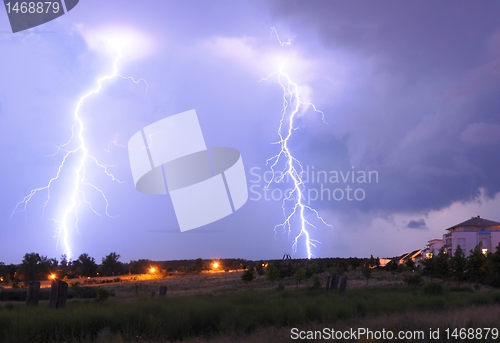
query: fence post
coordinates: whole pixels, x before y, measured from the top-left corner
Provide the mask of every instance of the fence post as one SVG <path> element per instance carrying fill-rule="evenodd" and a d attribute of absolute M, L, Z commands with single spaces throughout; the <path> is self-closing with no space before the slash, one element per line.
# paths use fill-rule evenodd
<path fill-rule="evenodd" d="M 61 280 L 53 280 L 51 283 L 51 290 L 49 302 L 49 308 L 58 309 L 64 309 L 66 306 L 67 292 L 68 288 L 68 284 Z"/>
<path fill-rule="evenodd" d="M 330 287 L 331 280 L 331 276 L 328 276 L 327 279 L 325 289 L 325 294 L 329 291 Z"/>
<path fill-rule="evenodd" d="M 330 290 L 337 290 L 339 281 L 339 275 L 335 274 L 333 274 L 331 282 L 331 286 Z"/>
<path fill-rule="evenodd" d="M 62 309 L 66 308 L 67 293 L 68 289 L 68 284 L 65 282 L 61 280 L 59 280 L 58 295 L 57 304 L 57 308 L 61 308 Z"/>
<path fill-rule="evenodd" d="M 37 307 L 38 305 L 39 298 L 40 282 L 36 281 L 31 281 L 33 282 L 29 282 L 28 290 L 27 292 L 26 303 L 27 307 Z"/>
<path fill-rule="evenodd" d="M 160 286 L 160 288 L 159 295 L 162 296 L 166 296 L 167 292 L 167 286 Z"/>
<path fill-rule="evenodd" d="M 339 293 L 342 294 L 344 293 L 347 285 L 347 276 L 344 276 L 341 281 Z"/>

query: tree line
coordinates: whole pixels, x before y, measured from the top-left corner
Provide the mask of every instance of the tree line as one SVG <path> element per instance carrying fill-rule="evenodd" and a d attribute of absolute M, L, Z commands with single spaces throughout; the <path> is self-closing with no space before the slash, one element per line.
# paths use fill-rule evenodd
<path fill-rule="evenodd" d="M 66 255 L 62 255 L 59 260 L 55 258 L 51 258 L 35 253 L 26 253 L 23 258 L 21 264 L 17 265 L 12 264 L 6 265 L 0 261 L 0 282 L 18 284 L 20 281 L 25 283 L 36 280 L 48 280 L 53 273 L 58 278 L 66 278 L 71 279 L 84 277 L 109 276 L 128 274 L 138 274 L 151 273 L 151 267 L 155 267 L 154 273 L 159 273 L 162 269 L 166 272 L 197 273 L 204 271 L 213 269 L 213 260 L 208 260 L 200 258 L 193 260 L 181 260 L 157 262 L 146 259 L 133 260 L 128 263 L 124 263 L 120 261 L 120 255 L 114 251 L 103 258 L 99 265 L 94 258 L 85 253 L 80 255 L 76 260 L 69 260 Z M 242 259 L 228 258 L 219 260 L 220 264 L 218 270 L 228 270 L 243 269 L 254 262 Z"/>
<path fill-rule="evenodd" d="M 119 259 L 121 256 L 114 251 L 102 258 L 101 264 L 97 264 L 96 260 L 92 257 L 85 253 L 81 254 L 76 260 L 69 260 L 66 255 L 62 255 L 59 260 L 55 258 L 49 258 L 33 252 L 25 254 L 20 265 L 13 265 L 15 264 L 6 265 L 0 261 L 0 281 L 7 283 L 15 283 L 49 279 L 51 275 L 60 278 L 66 277 L 70 278 L 85 277 L 120 275 L 124 273 L 125 269 L 124 264 Z"/>
<path fill-rule="evenodd" d="M 484 253 L 481 244 L 477 245 L 473 250 L 471 250 L 467 258 L 459 245 L 453 255 L 447 254 L 443 247 L 438 254 L 424 260 L 424 268 L 421 274 L 443 279 L 450 279 L 461 282 L 463 281 L 489 285 L 493 287 L 500 288 L 500 242 L 493 253 Z"/>

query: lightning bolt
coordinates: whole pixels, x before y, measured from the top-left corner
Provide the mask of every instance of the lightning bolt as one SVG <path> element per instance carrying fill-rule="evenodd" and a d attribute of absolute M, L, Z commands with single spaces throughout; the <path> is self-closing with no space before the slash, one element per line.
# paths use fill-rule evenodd
<path fill-rule="evenodd" d="M 307 112 L 311 107 L 314 112 L 321 114 L 322 120 L 326 124 L 323 111 L 317 109 L 313 103 L 301 101 L 298 84 L 293 82 L 288 74 L 281 69 L 272 73 L 266 77 L 259 80 L 259 82 L 266 81 L 273 76 L 277 76 L 278 82 L 283 91 L 283 107 L 281 113 L 281 119 L 278 129 L 279 141 L 273 144 L 279 144 L 280 148 L 279 153 L 267 160 L 266 165 L 271 164 L 270 167 L 273 176 L 266 187 L 268 188 L 273 181 L 277 183 L 282 182 L 286 177 L 291 180 L 293 188 L 287 193 L 283 200 L 282 205 L 283 214 L 285 219 L 281 224 L 276 225 L 274 229 L 276 234 L 278 228 L 283 228 L 290 235 L 292 231 L 292 219 L 298 215 L 300 223 L 300 230 L 293 240 L 292 249 L 296 253 L 299 240 L 304 237 L 308 259 L 315 256 L 311 253 L 311 248 L 316 247 L 319 241 L 312 239 L 308 229 L 317 227 L 306 218 L 309 212 L 323 224 L 330 227 L 333 227 L 322 219 L 317 210 L 305 204 L 305 196 L 304 192 L 305 186 L 302 178 L 304 171 L 302 164 L 292 153 L 289 146 L 293 131 L 297 129 L 295 125 L 298 116 Z M 282 158 L 284 161 L 284 166 L 279 177 L 275 176 L 276 170 Z M 282 46 L 291 44 L 289 39 L 286 43 L 281 41 L 275 28 L 270 28 Z M 286 202 L 293 202 L 292 210 L 287 214 Z"/>
<path fill-rule="evenodd" d="M 59 218 L 51 218 L 56 224 L 55 238 L 57 239 L 57 247 L 61 239 L 64 247 L 64 252 L 69 260 L 72 255 L 72 251 L 69 240 L 69 234 L 70 230 L 74 229 L 79 233 L 79 218 L 78 214 L 82 203 L 88 205 L 91 211 L 97 215 L 101 216 L 94 208 L 91 202 L 87 200 L 85 190 L 89 189 L 97 193 L 104 201 L 104 213 L 109 217 L 113 217 L 108 213 L 109 202 L 103 190 L 98 187 L 88 180 L 86 173 L 87 168 L 89 164 L 97 166 L 113 182 L 123 183 L 108 170 L 112 165 L 104 164 L 100 163 L 95 157 L 90 154 L 86 143 L 84 122 L 80 112 L 86 100 L 100 92 L 105 82 L 117 78 L 121 78 L 126 80 L 130 80 L 137 84 L 143 81 L 146 85 L 146 92 L 149 87 L 148 83 L 142 78 L 136 80 L 132 77 L 119 74 L 118 69 L 118 63 L 121 57 L 119 52 L 114 60 L 112 72 L 97 79 L 95 87 L 80 97 L 76 105 L 73 115 L 74 121 L 71 128 L 71 135 L 68 141 L 61 145 L 57 146 L 57 151 L 53 154 L 48 156 L 52 157 L 61 153 L 63 156 L 56 173 L 48 182 L 45 186 L 33 189 L 17 204 L 12 213 L 10 218 L 17 213 L 26 212 L 28 204 L 36 194 L 43 191 L 47 191 L 47 197 L 43 206 L 43 213 L 51 198 L 51 187 L 60 177 L 65 168 L 69 168 L 67 165 L 71 156 L 76 157 L 76 162 L 70 188 L 71 190 L 63 200 L 62 203 L 67 204 Z M 72 149 L 69 148 L 70 144 L 76 144 L 76 147 Z"/>

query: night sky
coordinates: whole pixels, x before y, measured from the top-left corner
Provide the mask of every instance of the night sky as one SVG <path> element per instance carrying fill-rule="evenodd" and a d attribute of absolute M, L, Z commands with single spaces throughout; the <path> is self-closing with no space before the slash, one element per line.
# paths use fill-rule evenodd
<path fill-rule="evenodd" d="M 273 184 L 265 191 L 270 168 L 265 161 L 279 152 L 278 133 L 284 94 L 276 76 L 258 82 L 281 68 L 298 86 L 303 101 L 313 102 L 325 115 L 310 110 L 300 112 L 289 147 L 308 173 L 307 193 L 324 195 L 310 202 L 331 228 L 310 217 L 316 228 L 310 230 L 311 237 L 319 242 L 312 252 L 317 257 L 389 257 L 424 247 L 429 239 L 440 238 L 446 228 L 477 215 L 500 222 L 500 26 L 498 1 L 309 1 L 114 1 L 82 0 L 71 12 L 43 25 L 13 35 L 5 10 L 0 9 L 0 192 L 0 262 L 20 263 L 25 253 L 32 252 L 58 258 L 65 252 L 56 235 L 57 222 L 69 194 L 77 160 L 71 156 L 52 186 L 46 207 L 47 190 L 36 193 L 23 211 L 13 214 L 17 204 L 34 189 L 45 186 L 56 175 L 64 153 L 55 154 L 58 146 L 70 140 L 75 108 L 81 96 L 96 87 L 99 78 L 112 72 L 116 51 L 112 42 L 126 44 L 117 67 L 121 75 L 145 79 L 148 84 L 116 77 L 103 83 L 101 91 L 85 101 L 80 110 L 89 152 L 123 183 L 114 182 L 96 167 L 88 167 L 85 179 L 103 190 L 109 202 L 107 217 L 102 197 L 89 187 L 85 197 L 100 216 L 83 203 L 78 213 L 80 230 L 69 230 L 73 259 L 85 252 L 98 260 L 115 250 L 124 262 L 142 258 L 157 260 L 234 257 L 257 260 L 281 258 L 286 252 L 299 259 L 307 256 L 303 239 L 294 253 L 291 246 L 299 228 L 294 220 L 290 234 L 275 226 L 283 221 L 280 196 L 291 184 Z M 135 190 L 126 147 L 130 136 L 155 121 L 195 108 L 207 146 L 227 146 L 241 151 L 249 188 L 249 201 L 234 214 L 198 229 L 181 233 L 169 195 L 145 195 Z M 348 200 L 346 188 L 353 189 Z"/>

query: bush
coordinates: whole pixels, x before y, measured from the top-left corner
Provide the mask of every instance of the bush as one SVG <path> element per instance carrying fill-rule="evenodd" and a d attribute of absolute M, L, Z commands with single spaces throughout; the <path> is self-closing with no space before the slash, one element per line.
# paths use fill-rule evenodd
<path fill-rule="evenodd" d="M 248 282 L 252 281 L 255 277 L 254 271 L 253 268 L 248 268 L 250 269 L 245 270 L 242 275 L 241 279 L 246 282 Z"/>
<path fill-rule="evenodd" d="M 320 278 L 318 275 L 315 275 L 313 279 L 313 283 L 311 287 L 309 288 L 312 289 L 320 289 L 322 286 Z"/>
<path fill-rule="evenodd" d="M 284 284 L 281 282 L 280 281 L 276 289 L 278 291 L 283 291 L 285 288 Z"/>
<path fill-rule="evenodd" d="M 96 290 L 96 301 L 100 302 L 103 301 L 107 300 L 110 294 L 109 291 L 104 288 L 98 287 Z"/>
<path fill-rule="evenodd" d="M 403 277 L 403 281 L 410 287 L 415 288 L 419 287 L 423 285 L 423 279 L 421 274 L 408 274 L 410 275 L 406 275 Z"/>
<path fill-rule="evenodd" d="M 444 289 L 442 283 L 438 282 L 430 282 L 423 286 L 423 294 L 433 296 L 441 295 L 444 293 Z"/>

